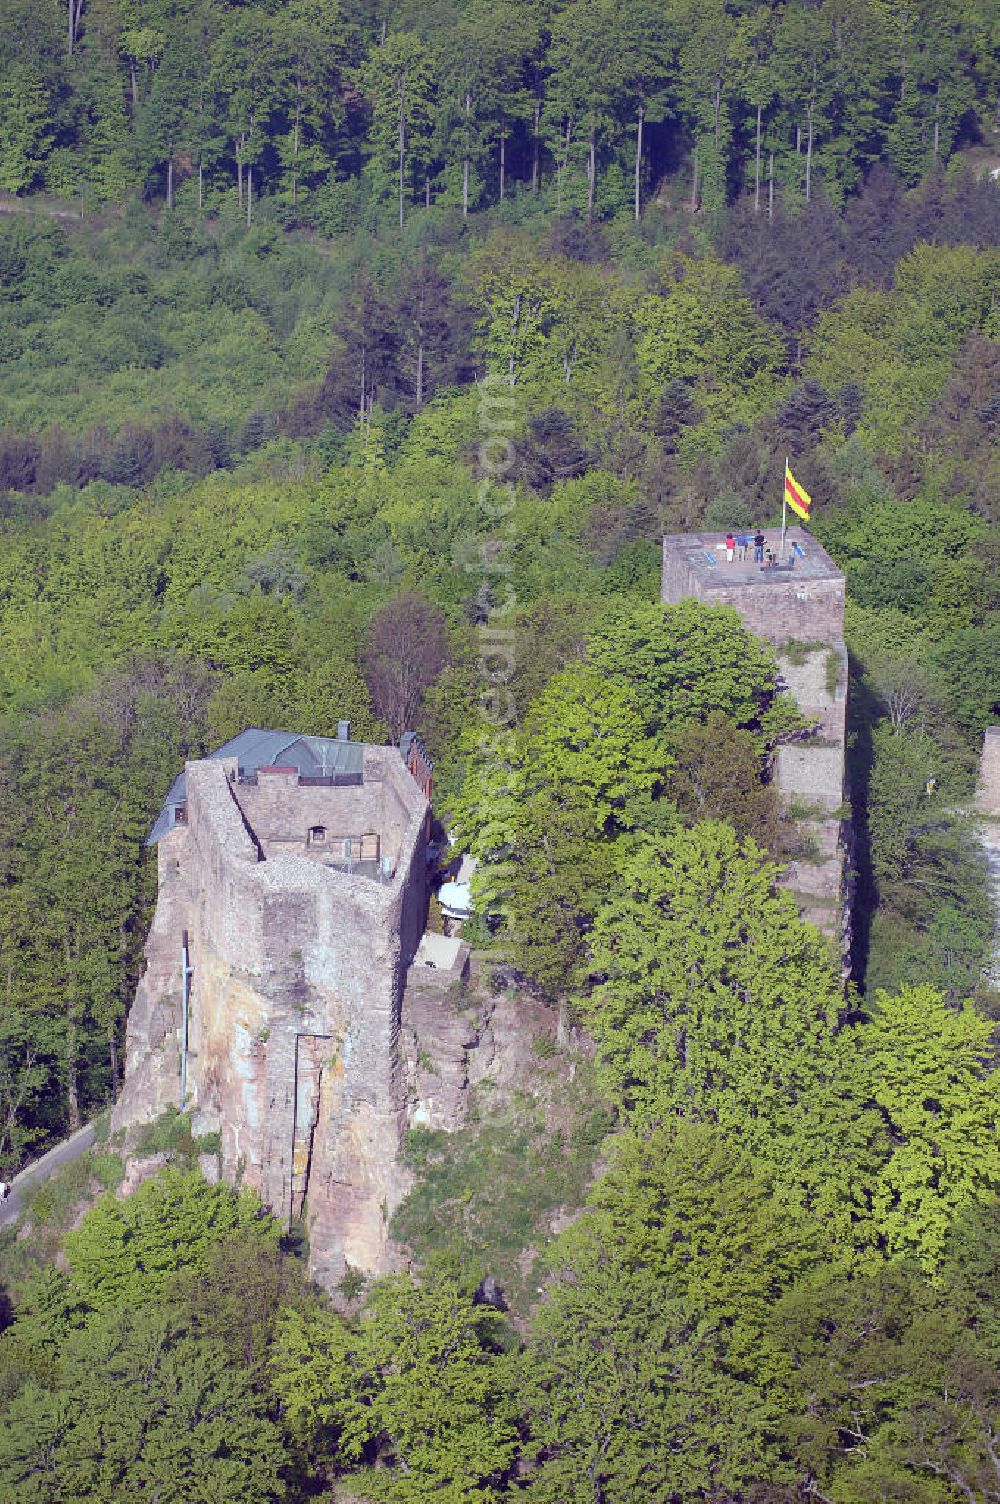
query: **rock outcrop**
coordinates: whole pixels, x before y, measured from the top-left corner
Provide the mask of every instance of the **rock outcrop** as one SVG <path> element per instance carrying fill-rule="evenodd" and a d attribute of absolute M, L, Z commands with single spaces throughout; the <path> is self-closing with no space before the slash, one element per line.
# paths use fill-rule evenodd
<path fill-rule="evenodd" d="M 233 757 L 188 763 L 184 803 L 158 845 L 159 900 L 146 951 L 147 965 L 128 1024 L 126 1083 L 112 1120 L 116 1129 L 147 1120 L 180 1100 L 182 1070 L 197 1132 L 220 1133 L 222 1174 L 257 1188 L 265 1204 L 288 1225 L 305 1214 L 313 1276 L 332 1289 L 349 1266 L 376 1273 L 389 1262 L 388 1220 L 404 1189 L 397 1156 L 407 1114 L 399 1053 L 400 1007 L 406 973 L 424 928 L 428 802 L 396 749 L 366 746 L 349 785 L 333 776 L 305 778 L 293 767 L 261 767 L 248 776 Z"/>

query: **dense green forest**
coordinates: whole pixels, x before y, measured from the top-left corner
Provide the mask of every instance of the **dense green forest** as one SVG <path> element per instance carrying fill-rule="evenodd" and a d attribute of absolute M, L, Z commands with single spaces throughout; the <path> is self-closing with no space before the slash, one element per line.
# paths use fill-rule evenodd
<path fill-rule="evenodd" d="M 997 107 L 999 22 L 991 1 L 840 0 L 823 4 L 627 0 L 617 5 L 546 0 L 376 5 L 360 0 L 5 0 L 0 11 L 0 185 L 16 195 L 41 189 L 91 202 L 117 201 L 136 191 L 201 206 L 234 196 L 251 223 L 256 198 L 270 196 L 284 221 L 336 232 L 372 218 L 387 198 L 402 221 L 415 203 L 457 206 L 463 213 L 504 202 L 524 186 L 554 198 L 556 207 L 584 204 L 589 218 L 630 206 L 637 218 L 666 173 L 683 168 L 683 189 L 693 208 L 717 209 L 732 189 L 751 191 L 758 209 L 779 191 L 809 202 L 821 182 L 837 202 L 857 187 L 870 165 L 884 159 L 911 185 L 953 153 Z"/>
<path fill-rule="evenodd" d="M 393 1224 L 414 1272 L 368 1283 L 351 1271 L 337 1311 L 306 1282 L 298 1248 L 244 1191 L 203 1182 L 185 1118 L 150 1131 L 172 1164 L 127 1199 L 102 1198 L 80 1221 L 81 1197 L 120 1178 L 119 1146 L 107 1143 L 28 1211 L 31 1238 L 0 1231 L 0 1504 L 358 1500 L 408 1504 L 529 1497 L 541 1504 L 988 1504 L 999 1499 L 1000 1074 L 996 1051 L 995 918 L 971 800 L 984 728 L 1000 720 L 1000 184 L 1000 9 L 994 2 L 648 3 L 343 4 L 315 0 L 0 0 L 0 647 L 0 1175 L 6 1176 L 113 1097 L 156 884 L 144 837 L 179 766 L 250 723 L 387 740 L 414 726 L 435 758 L 435 811 L 482 860 L 472 938 L 486 981 L 559 1012 L 559 1043 L 539 1037 L 536 1078 L 507 1106 L 482 1104 L 453 1140 L 414 1129 L 406 1148 L 416 1183 Z M 847 575 L 851 802 L 856 870 L 852 985 L 775 876 L 800 849 L 768 776 L 775 742 L 798 729 L 773 657 L 727 610 L 657 604 L 663 532 L 778 524 L 784 455 L 814 497 L 813 530 Z M 509 1310 L 483 1302 L 484 1275 L 500 1278 Z"/>

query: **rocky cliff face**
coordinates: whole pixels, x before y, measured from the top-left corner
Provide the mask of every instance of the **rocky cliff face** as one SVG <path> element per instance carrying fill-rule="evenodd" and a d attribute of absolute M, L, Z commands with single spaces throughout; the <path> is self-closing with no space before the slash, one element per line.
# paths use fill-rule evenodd
<path fill-rule="evenodd" d="M 399 1056 L 400 1005 L 405 974 L 423 927 L 427 802 L 393 750 L 369 749 L 361 789 L 310 787 L 300 806 L 298 777 L 286 774 L 267 791 L 267 830 L 263 841 L 248 822 L 234 768 L 218 760 L 188 764 L 186 820 L 159 843 L 160 898 L 147 946 L 147 966 L 128 1025 L 126 1085 L 114 1113 L 114 1127 L 127 1127 L 179 1102 L 184 944 L 190 960 L 190 1000 L 186 1055 L 188 1099 L 198 1131 L 220 1131 L 224 1176 L 253 1186 L 276 1215 L 289 1223 L 305 1211 L 313 1276 L 332 1289 L 349 1265 L 373 1273 L 390 1261 L 387 1223 L 404 1189 L 397 1158 L 406 1115 Z M 327 796 L 324 825 L 363 842 L 390 836 L 395 870 L 370 863 L 365 872 L 348 872 L 321 860 L 309 846 L 321 792 Z M 265 825 L 260 784 L 246 801 Z"/>

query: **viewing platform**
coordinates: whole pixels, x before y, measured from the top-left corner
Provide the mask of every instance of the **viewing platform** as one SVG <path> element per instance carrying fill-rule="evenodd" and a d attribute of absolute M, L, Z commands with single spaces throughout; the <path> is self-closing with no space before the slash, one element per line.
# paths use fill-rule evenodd
<path fill-rule="evenodd" d="M 783 559 L 771 566 L 754 561 L 752 542 L 742 560 L 738 548 L 732 561 L 727 561 L 724 534 L 717 531 L 665 536 L 663 541 L 662 600 L 670 605 L 690 596 L 705 603 L 734 605 L 751 631 L 776 646 L 791 639 L 842 646 L 845 577 L 819 543 L 802 527 L 788 528 Z M 765 532 L 765 549 L 779 554 L 780 531 Z"/>

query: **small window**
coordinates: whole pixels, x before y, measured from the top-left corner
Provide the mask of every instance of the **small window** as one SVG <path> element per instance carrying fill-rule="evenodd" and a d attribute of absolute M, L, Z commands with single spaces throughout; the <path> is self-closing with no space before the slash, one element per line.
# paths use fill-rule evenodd
<path fill-rule="evenodd" d="M 325 827 L 321 826 L 312 826 L 309 831 L 309 844 L 314 845 L 320 845 L 326 843 L 327 832 Z"/>

